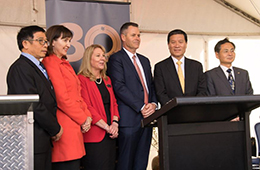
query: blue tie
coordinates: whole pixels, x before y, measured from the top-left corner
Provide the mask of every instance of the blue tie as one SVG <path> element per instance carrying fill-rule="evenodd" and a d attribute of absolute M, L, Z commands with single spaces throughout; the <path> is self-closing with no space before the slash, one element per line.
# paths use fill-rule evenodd
<path fill-rule="evenodd" d="M 42 62 L 39 63 L 39 64 L 43 69 L 43 73 L 47 79 L 49 79 L 48 76 L 46 69 Z"/>
<path fill-rule="evenodd" d="M 40 62 L 40 66 L 44 69 L 46 70 L 46 69 L 42 62 Z"/>
<path fill-rule="evenodd" d="M 43 63 L 41 62 L 38 64 L 43 68 L 43 72 L 46 78 L 49 82 L 51 86 L 51 89 L 53 89 L 52 83 L 48 76 L 46 69 Z"/>
<path fill-rule="evenodd" d="M 230 85 L 233 92 L 234 94 L 235 92 L 235 83 L 234 79 L 232 75 L 232 70 L 230 69 L 227 70 L 228 74 L 228 80 Z"/>

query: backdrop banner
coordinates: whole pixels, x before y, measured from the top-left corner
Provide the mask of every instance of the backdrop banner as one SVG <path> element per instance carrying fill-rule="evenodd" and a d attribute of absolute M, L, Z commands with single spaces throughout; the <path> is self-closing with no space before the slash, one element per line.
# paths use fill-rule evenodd
<path fill-rule="evenodd" d="M 61 24 L 65 26 L 70 29 L 73 33 L 73 38 L 71 42 L 71 46 L 68 52 L 68 59 L 73 68 L 77 72 L 81 62 L 85 48 L 92 44 L 99 44 L 104 46 L 107 52 L 108 56 L 121 49 L 121 43 L 119 34 L 120 28 L 122 24 L 129 21 L 130 19 L 129 9 L 130 3 L 110 2 L 89 2 L 77 0 L 46 0 L 46 22 L 47 28 L 53 25 Z"/>

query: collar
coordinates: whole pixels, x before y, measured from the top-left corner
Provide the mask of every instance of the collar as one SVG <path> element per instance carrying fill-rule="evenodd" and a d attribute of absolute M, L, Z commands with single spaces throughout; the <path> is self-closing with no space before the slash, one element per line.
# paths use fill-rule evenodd
<path fill-rule="evenodd" d="M 229 69 L 228 67 L 221 65 L 220 64 L 221 69 L 225 72 Z M 233 73 L 234 71 L 233 66 L 230 67 L 230 68 L 232 71 Z"/>
<path fill-rule="evenodd" d="M 57 62 L 60 63 L 68 63 L 68 62 L 65 58 L 61 58 L 61 59 L 54 54 L 52 54 L 46 57 L 46 58 L 50 57 L 51 58 Z"/>
<path fill-rule="evenodd" d="M 178 60 L 179 59 L 174 58 L 176 57 L 171 56 L 171 58 L 172 58 L 174 63 L 176 64 Z M 185 62 L 185 57 L 183 56 L 180 60 L 182 63 L 183 65 Z"/>
<path fill-rule="evenodd" d="M 40 64 L 40 61 L 35 58 L 35 57 L 30 54 L 24 52 L 20 53 L 31 61 L 37 66 Z"/>
<path fill-rule="evenodd" d="M 133 55 L 136 55 L 134 56 L 138 57 L 137 54 L 137 53 L 132 54 L 134 53 L 132 53 L 123 47 L 123 48 L 129 57 L 132 59 Z"/>

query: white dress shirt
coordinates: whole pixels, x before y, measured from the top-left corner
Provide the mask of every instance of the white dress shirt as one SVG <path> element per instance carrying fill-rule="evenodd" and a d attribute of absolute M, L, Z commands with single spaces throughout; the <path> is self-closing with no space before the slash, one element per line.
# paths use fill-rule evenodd
<path fill-rule="evenodd" d="M 228 79 L 229 73 L 227 71 L 229 68 L 225 66 L 221 65 L 220 66 L 226 76 L 227 80 Z M 233 67 L 231 65 L 230 69 L 232 70 L 231 73 L 233 77 L 234 81 L 235 80 L 235 76 Z"/>

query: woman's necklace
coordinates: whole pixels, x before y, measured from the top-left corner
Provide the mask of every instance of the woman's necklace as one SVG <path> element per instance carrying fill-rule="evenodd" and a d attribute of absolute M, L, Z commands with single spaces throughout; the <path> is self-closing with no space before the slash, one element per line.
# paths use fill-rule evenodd
<path fill-rule="evenodd" d="M 95 81 L 97 84 L 101 84 L 102 82 L 102 78 L 98 78 L 100 79 L 96 79 Z M 98 82 L 98 80 L 99 80 L 99 81 Z"/>

